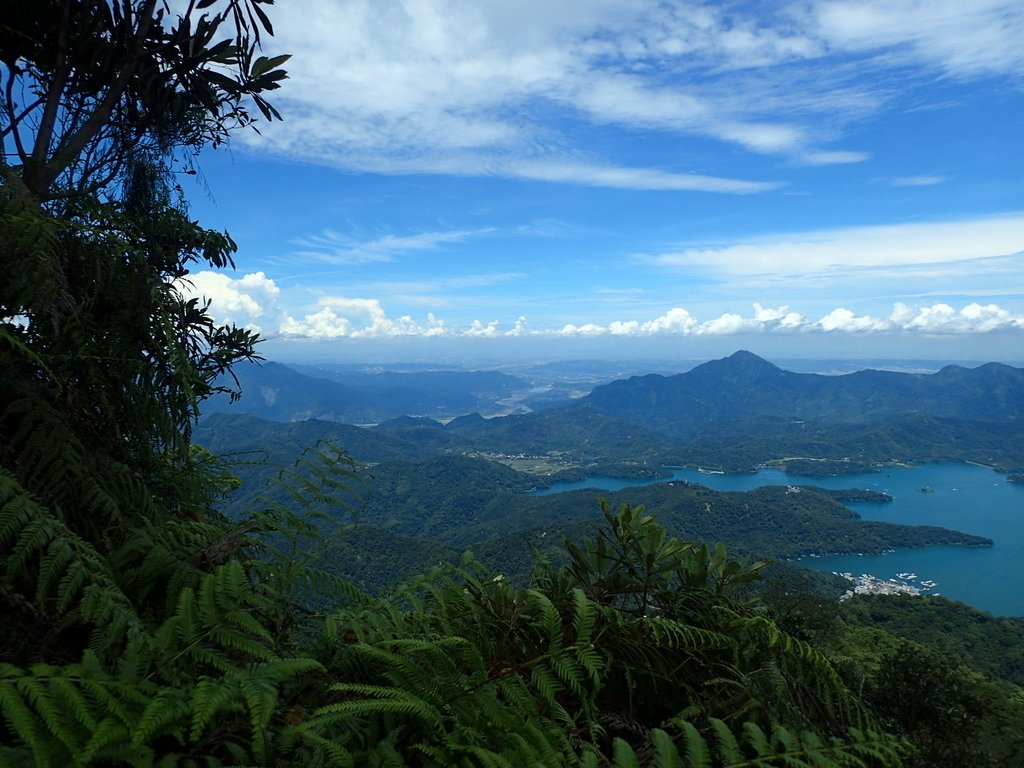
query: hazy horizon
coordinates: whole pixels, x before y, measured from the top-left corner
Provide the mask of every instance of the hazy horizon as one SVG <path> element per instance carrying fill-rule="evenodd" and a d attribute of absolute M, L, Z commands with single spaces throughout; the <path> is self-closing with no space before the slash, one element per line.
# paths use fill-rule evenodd
<path fill-rule="evenodd" d="M 448 355 L 397 356 L 397 351 L 377 350 L 380 354 L 361 357 L 353 355 L 318 356 L 314 354 L 308 356 L 294 355 L 294 348 L 286 349 L 283 355 L 264 355 L 265 361 L 286 365 L 334 367 L 338 368 L 390 370 L 394 371 L 444 369 L 458 370 L 521 369 L 533 366 L 589 366 L 595 368 L 625 367 L 637 373 L 684 371 L 710 361 L 725 358 L 738 351 L 751 351 L 738 347 L 728 352 L 715 355 L 648 355 L 640 354 L 556 356 L 546 355 L 527 355 L 501 357 L 485 355 L 465 356 L 464 352 Z M 753 352 L 779 367 L 799 372 L 843 373 L 870 367 L 910 372 L 931 372 L 947 365 L 974 367 L 992 362 L 1024 368 L 1024 359 L 988 359 L 906 356 L 883 356 L 840 357 L 825 355 L 765 355 Z"/>

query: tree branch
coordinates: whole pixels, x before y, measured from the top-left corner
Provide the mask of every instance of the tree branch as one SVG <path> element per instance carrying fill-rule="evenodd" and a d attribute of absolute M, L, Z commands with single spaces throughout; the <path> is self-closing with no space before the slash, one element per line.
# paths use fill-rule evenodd
<path fill-rule="evenodd" d="M 39 199 L 44 197 L 46 190 L 59 176 L 62 171 L 70 165 L 108 120 L 111 113 L 124 92 L 139 63 L 142 43 L 148 33 L 153 21 L 153 15 L 157 0 L 147 0 L 146 5 L 136 14 L 139 21 L 138 27 L 132 37 L 127 57 L 116 80 L 111 86 L 106 95 L 78 131 L 69 137 L 63 146 L 41 170 L 35 188 L 29 186 Z M 130 25 L 130 18 L 124 21 Z"/>
<path fill-rule="evenodd" d="M 29 189 L 39 198 L 44 189 L 43 182 L 45 178 L 46 161 L 58 114 L 61 98 L 64 92 L 69 74 L 69 65 L 67 56 L 68 34 L 70 23 L 70 2 L 66 0 L 63 4 L 58 35 L 56 60 L 54 64 L 54 78 L 49 89 L 43 114 L 31 155 L 27 160 L 24 181 Z"/>

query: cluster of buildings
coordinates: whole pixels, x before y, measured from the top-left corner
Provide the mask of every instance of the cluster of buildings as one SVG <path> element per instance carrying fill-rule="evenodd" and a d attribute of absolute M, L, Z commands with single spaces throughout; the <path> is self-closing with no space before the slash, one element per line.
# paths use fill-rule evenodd
<path fill-rule="evenodd" d="M 869 574 L 863 574 L 856 576 L 848 572 L 835 573 L 852 583 L 852 587 L 839 598 L 841 602 L 859 594 L 873 594 L 906 595 L 916 596 L 931 591 L 936 585 L 935 581 L 927 580 L 917 581 L 917 573 L 898 573 L 896 578 L 888 579 L 879 578 Z"/>

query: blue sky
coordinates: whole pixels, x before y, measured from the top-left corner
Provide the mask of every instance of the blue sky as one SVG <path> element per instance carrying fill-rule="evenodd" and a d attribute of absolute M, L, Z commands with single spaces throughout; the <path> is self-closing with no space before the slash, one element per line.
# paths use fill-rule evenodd
<path fill-rule="evenodd" d="M 290 52 L 289 78 L 273 100 L 285 121 L 234 135 L 231 147 L 203 154 L 201 184 L 188 190 L 193 213 L 207 226 L 229 230 L 239 244 L 236 272 L 194 274 L 190 290 L 210 298 L 216 319 L 260 328 L 267 356 L 285 360 L 488 359 L 535 357 L 708 357 L 744 348 L 775 357 L 895 357 L 1024 361 L 1024 5 L 1017 0 L 806 0 L 768 3 L 619 0 L 365 0 L 305 0 L 275 4 L 269 53 Z"/>

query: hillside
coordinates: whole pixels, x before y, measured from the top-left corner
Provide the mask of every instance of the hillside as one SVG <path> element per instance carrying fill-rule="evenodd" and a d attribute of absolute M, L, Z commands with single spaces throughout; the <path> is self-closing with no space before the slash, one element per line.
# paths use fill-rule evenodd
<path fill-rule="evenodd" d="M 868 423 L 840 423 L 779 417 L 765 417 L 704 423 L 684 447 L 689 462 L 704 466 L 714 466 L 730 471 L 745 471 L 762 464 L 778 464 L 791 474 L 816 476 L 869 471 L 879 464 L 895 462 L 973 461 L 1006 470 L 1024 466 L 1024 422 L 979 422 L 917 414 L 909 414 Z"/>
<path fill-rule="evenodd" d="M 887 420 L 899 416 L 922 416 L 978 422 L 1014 423 L 1024 420 L 1024 370 L 992 362 L 972 369 L 950 365 L 933 374 L 915 374 L 870 370 L 835 376 L 788 372 L 750 353 L 741 350 L 724 359 L 709 362 L 676 376 L 651 375 L 621 380 L 597 387 L 574 406 L 631 420 L 678 437 L 694 436 L 703 425 L 721 421 L 746 421 L 766 417 L 804 419 L 840 424 L 863 424 Z"/>
<path fill-rule="evenodd" d="M 535 412 L 483 418 L 480 405 L 491 407 L 525 381 L 496 372 L 426 371 L 375 374 L 326 371 L 337 380 L 315 379 L 276 363 L 243 367 L 240 376 L 245 396 L 230 408 L 221 400 L 205 408 L 199 440 L 215 448 L 222 441 L 221 432 L 253 432 L 250 440 L 237 433 L 229 442 L 256 445 L 279 440 L 292 445 L 300 435 L 310 442 L 328 435 L 361 461 L 373 463 L 396 458 L 422 458 L 440 452 L 484 455 L 544 475 L 580 476 L 584 472 L 655 477 L 662 466 L 685 464 L 717 467 L 729 471 L 746 471 L 771 462 L 795 474 L 822 475 L 862 471 L 893 461 L 974 461 L 1012 472 L 1024 469 L 1024 370 L 994 363 L 971 368 L 950 365 L 931 375 L 869 370 L 830 376 L 786 371 L 750 353 L 742 351 L 673 376 L 641 375 L 595 387 L 589 395 Z M 310 427 L 281 432 L 263 423 L 223 420 L 231 413 L 280 422 L 310 421 Z M 378 422 L 373 431 L 341 429 L 340 424 Z M 422 414 L 460 414 L 445 424 Z"/>

